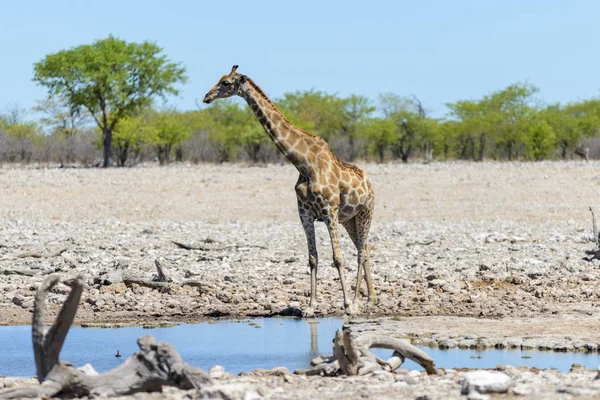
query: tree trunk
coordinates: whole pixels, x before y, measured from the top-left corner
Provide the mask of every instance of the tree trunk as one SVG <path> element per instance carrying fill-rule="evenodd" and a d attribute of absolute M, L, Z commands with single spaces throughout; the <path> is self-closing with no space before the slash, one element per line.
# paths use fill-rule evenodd
<path fill-rule="evenodd" d="M 184 158 L 184 153 L 183 149 L 181 145 L 180 145 L 176 148 L 175 153 L 175 160 L 178 162 L 182 162 Z"/>
<path fill-rule="evenodd" d="M 379 147 L 378 145 L 378 155 L 379 163 L 383 163 L 384 162 L 385 154 L 385 147 L 380 145 Z"/>
<path fill-rule="evenodd" d="M 477 160 L 475 160 L 480 162 L 483 161 L 484 157 L 486 144 L 486 140 L 485 133 L 481 133 L 479 137 L 479 146 Z"/>
<path fill-rule="evenodd" d="M 129 143 L 126 142 L 116 146 L 117 158 L 119 167 L 124 167 L 126 162 L 128 158 Z"/>
<path fill-rule="evenodd" d="M 103 128 L 103 152 L 104 156 L 103 167 L 106 168 L 110 165 L 111 152 L 112 140 L 112 130 L 111 130 L 107 128 Z"/>
<path fill-rule="evenodd" d="M 563 140 L 561 147 L 561 156 L 563 160 L 565 160 L 567 159 L 568 145 L 565 140 L 564 142 Z"/>

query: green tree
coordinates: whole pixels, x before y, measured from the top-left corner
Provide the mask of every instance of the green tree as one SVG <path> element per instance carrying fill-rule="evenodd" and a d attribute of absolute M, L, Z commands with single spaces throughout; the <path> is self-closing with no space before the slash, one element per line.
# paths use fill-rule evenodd
<path fill-rule="evenodd" d="M 337 97 L 320 91 L 309 90 L 307 91 L 298 91 L 291 93 L 286 93 L 277 103 L 286 117 L 289 116 L 291 122 L 299 127 L 319 136 L 328 141 L 334 136 L 342 132 L 342 127 L 345 121 L 345 104 L 344 100 Z"/>
<path fill-rule="evenodd" d="M 551 126 L 544 119 L 534 122 L 528 128 L 527 137 L 528 157 L 536 161 L 542 160 L 550 157 L 556 148 L 556 136 Z"/>
<path fill-rule="evenodd" d="M 240 148 L 241 140 L 249 121 L 247 112 L 243 109 L 235 102 L 230 99 L 225 99 L 218 102 L 213 102 L 209 107 L 193 113 L 187 118 L 190 118 L 191 129 L 196 132 L 207 132 L 209 142 L 216 155 L 216 161 L 221 162 L 228 162 L 235 159 Z"/>
<path fill-rule="evenodd" d="M 506 156 L 508 160 L 511 160 L 519 154 L 519 150 L 526 148 L 527 139 L 524 135 L 527 131 L 529 124 L 533 121 L 533 117 L 537 111 L 533 97 L 540 89 L 530 84 L 517 83 L 510 85 L 505 89 L 491 94 L 485 97 L 483 101 L 487 120 L 494 127 L 495 133 L 495 142 L 502 155 Z"/>
<path fill-rule="evenodd" d="M 450 117 L 458 122 L 455 128 L 457 152 L 459 157 L 464 159 L 469 158 L 480 161 L 484 158 L 486 151 L 490 144 L 494 144 L 493 155 L 507 158 L 511 160 L 520 154 L 524 156 L 527 150 L 528 142 L 527 133 L 529 132 L 528 128 L 538 111 L 534 101 L 534 95 L 538 92 L 538 88 L 532 85 L 519 83 L 511 85 L 504 89 L 490 94 L 477 101 L 462 101 L 446 104 L 450 110 Z"/>
<path fill-rule="evenodd" d="M 117 166 L 124 167 L 128 159 L 136 159 L 142 151 L 144 145 L 152 142 L 157 135 L 157 129 L 151 122 L 151 116 L 150 112 L 145 112 L 137 116 L 128 116 L 120 119 L 113 132 L 113 147 L 116 153 L 117 159 Z"/>
<path fill-rule="evenodd" d="M 357 158 L 360 147 L 359 143 L 364 134 L 363 131 L 370 120 L 372 114 L 376 109 L 367 97 L 358 95 L 352 95 L 342 99 L 343 111 L 343 115 L 340 136 L 348 141 L 348 149 L 345 153 L 346 158 L 351 161 Z"/>
<path fill-rule="evenodd" d="M 391 145 L 392 153 L 395 158 L 400 158 L 403 162 L 407 162 L 415 149 L 419 147 L 422 149 L 427 157 L 431 156 L 433 149 L 433 144 L 435 129 L 437 121 L 429 119 L 421 102 L 416 96 L 412 96 L 412 98 L 402 97 L 392 93 L 386 93 L 379 96 L 379 108 L 385 117 L 395 122 L 396 128 L 397 140 Z"/>
<path fill-rule="evenodd" d="M 459 158 L 464 159 L 472 159 L 478 161 L 483 161 L 486 149 L 493 126 L 492 119 L 488 112 L 487 105 L 484 101 L 467 101 L 469 100 L 446 104 L 450 111 L 450 117 L 458 123 L 452 125 L 454 141 Z"/>
<path fill-rule="evenodd" d="M 570 152 L 574 151 L 581 139 L 582 135 L 582 131 L 578 124 L 578 120 L 574 113 L 567 111 L 567 109 L 559 104 L 552 104 L 539 111 L 539 119 L 545 122 L 551 128 L 554 135 L 555 145 L 563 159 L 567 158 Z"/>
<path fill-rule="evenodd" d="M 153 129 L 154 134 L 149 141 L 155 146 L 160 165 L 170 163 L 173 150 L 185 140 L 189 137 L 190 133 L 189 127 L 185 123 L 181 115 L 174 110 L 168 110 L 160 112 L 153 112 L 150 122 Z"/>
<path fill-rule="evenodd" d="M 249 107 L 244 107 L 245 117 L 245 121 L 240 121 L 240 142 L 241 146 L 253 163 L 258 163 L 260 160 L 260 152 L 264 145 L 270 141 L 262 126 L 257 121 L 254 114 Z"/>
<path fill-rule="evenodd" d="M 73 110 L 87 109 L 102 132 L 104 157 L 104 168 L 110 164 L 113 130 L 121 118 L 135 115 L 151 104 L 154 98 L 178 93 L 175 84 L 186 82 L 185 68 L 178 63 L 172 63 L 166 57 L 159 46 L 152 42 L 132 43 L 111 36 L 88 45 L 83 45 L 48 55 L 34 65 L 34 81 L 48 88 L 50 96 L 60 96 Z"/>
<path fill-rule="evenodd" d="M 378 162 L 383 162 L 385 159 L 386 150 L 391 148 L 395 144 L 398 139 L 396 132 L 397 128 L 395 121 L 389 118 L 371 118 L 365 123 L 364 128 L 365 133 L 368 143 L 369 150 L 376 155 Z"/>
<path fill-rule="evenodd" d="M 438 153 L 443 155 L 443 159 L 446 160 L 453 156 L 452 148 L 455 141 L 458 123 L 457 121 L 451 120 L 446 121 L 440 121 L 437 125 L 435 129 L 435 140 L 434 144 L 436 149 Z"/>

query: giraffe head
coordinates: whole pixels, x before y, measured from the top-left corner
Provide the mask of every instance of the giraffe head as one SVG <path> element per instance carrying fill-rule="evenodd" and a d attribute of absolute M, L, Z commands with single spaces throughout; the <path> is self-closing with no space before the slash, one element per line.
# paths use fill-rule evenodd
<path fill-rule="evenodd" d="M 247 77 L 243 75 L 236 72 L 238 65 L 233 65 L 231 72 L 228 74 L 223 76 L 218 82 L 205 96 L 203 102 L 207 104 L 211 103 L 214 100 L 220 98 L 224 98 L 236 95 L 241 87 L 246 81 Z"/>

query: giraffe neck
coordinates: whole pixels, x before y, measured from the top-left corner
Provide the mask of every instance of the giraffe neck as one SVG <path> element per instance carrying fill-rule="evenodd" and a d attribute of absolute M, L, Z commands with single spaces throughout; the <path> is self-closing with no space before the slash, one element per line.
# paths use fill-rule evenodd
<path fill-rule="evenodd" d="M 315 140 L 315 136 L 301 130 L 290 123 L 281 113 L 262 91 L 251 79 L 247 78 L 247 80 L 239 90 L 238 95 L 245 99 L 252 111 L 280 152 L 302 173 L 305 171 L 308 165 L 308 158 L 306 152 L 300 151 L 300 149 L 307 149 L 309 142 Z"/>

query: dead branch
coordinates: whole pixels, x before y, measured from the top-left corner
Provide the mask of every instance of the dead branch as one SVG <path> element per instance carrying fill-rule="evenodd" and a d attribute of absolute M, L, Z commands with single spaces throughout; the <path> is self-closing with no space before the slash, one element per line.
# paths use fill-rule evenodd
<path fill-rule="evenodd" d="M 167 293 L 171 293 L 171 288 L 169 284 L 165 282 L 158 282 L 153 280 L 140 278 L 130 277 L 124 277 L 123 282 L 126 286 L 131 287 L 132 285 L 136 285 L 150 288 L 159 290 L 160 292 Z"/>
<path fill-rule="evenodd" d="M 592 217 L 593 229 L 593 237 L 595 244 L 595 249 L 596 251 L 600 250 L 600 238 L 597 226 L 595 214 L 593 209 L 590 205 L 589 209 L 591 213 Z"/>
<path fill-rule="evenodd" d="M 406 243 L 406 245 L 407 247 L 419 245 L 422 246 L 428 246 L 436 242 L 436 240 L 434 239 L 428 239 L 430 240 L 418 241 L 414 242 L 410 242 Z"/>
<path fill-rule="evenodd" d="M 120 366 L 103 374 L 89 374 L 83 369 L 77 369 L 71 364 L 59 361 L 60 350 L 75 316 L 84 285 L 83 280 L 80 276 L 73 282 L 72 289 L 61 310 L 49 332 L 45 334 L 43 329 L 44 303 L 46 293 L 59 282 L 58 276 L 53 275 L 46 278 L 36 292 L 32 325 L 33 348 L 39 385 L 0 391 L 0 399 L 13 399 L 60 396 L 64 398 L 83 397 L 111 397 L 127 395 L 141 392 L 162 391 L 162 385 L 172 385 L 185 390 L 194 388 L 199 389 L 210 382 L 209 376 L 202 370 L 184 363 L 175 348 L 168 343 L 162 342 L 157 344 L 152 336 L 143 336 L 138 339 L 139 351 L 135 353 Z"/>
<path fill-rule="evenodd" d="M 181 248 L 188 250 L 198 250 L 205 251 L 216 250 L 216 248 L 211 248 L 207 246 L 199 245 L 201 244 L 195 245 L 187 244 L 175 241 L 172 241 L 172 243 Z"/>
<path fill-rule="evenodd" d="M 393 371 L 400 367 L 406 358 L 413 360 L 424 368 L 429 375 L 436 374 L 434 362 L 428 355 L 411 344 L 403 340 L 377 335 L 367 335 L 352 339 L 348 326 L 336 332 L 333 349 L 334 356 L 324 359 L 319 357 L 311 362 L 312 369 L 296 371 L 297 374 L 334 376 L 339 375 L 364 375 L 380 370 Z M 373 348 L 382 348 L 394 350 L 391 358 L 387 360 L 382 360 L 369 350 Z"/>
<path fill-rule="evenodd" d="M 17 258 L 49 258 L 58 257 L 68 250 L 68 249 L 65 248 L 58 251 L 52 253 L 44 254 L 37 252 L 28 252 L 16 255 Z"/>
<path fill-rule="evenodd" d="M 155 264 L 157 271 L 157 277 L 156 281 L 159 282 L 167 282 L 171 281 L 166 275 L 163 270 L 161 263 L 158 258 L 156 259 L 155 260 Z"/>
<path fill-rule="evenodd" d="M 591 256 L 588 258 L 584 258 L 584 260 L 589 261 L 596 259 L 600 259 L 600 235 L 598 231 L 595 214 L 593 209 L 590 205 L 589 209 L 592 216 L 593 239 L 595 244 L 594 249 L 586 251 L 586 255 L 587 254 Z"/>
<path fill-rule="evenodd" d="M 228 246 L 214 247 L 205 246 L 200 244 L 193 245 L 191 244 L 187 244 L 175 241 L 172 241 L 172 243 L 181 248 L 188 250 L 214 251 L 219 251 L 233 249 L 248 248 L 252 248 L 267 249 L 267 247 L 259 245 L 253 245 L 237 244 Z"/>
<path fill-rule="evenodd" d="M 28 276 L 32 276 L 36 275 L 37 271 L 29 269 L 13 270 L 9 270 L 7 269 L 3 271 L 4 276 L 5 275 L 15 275 Z"/>

